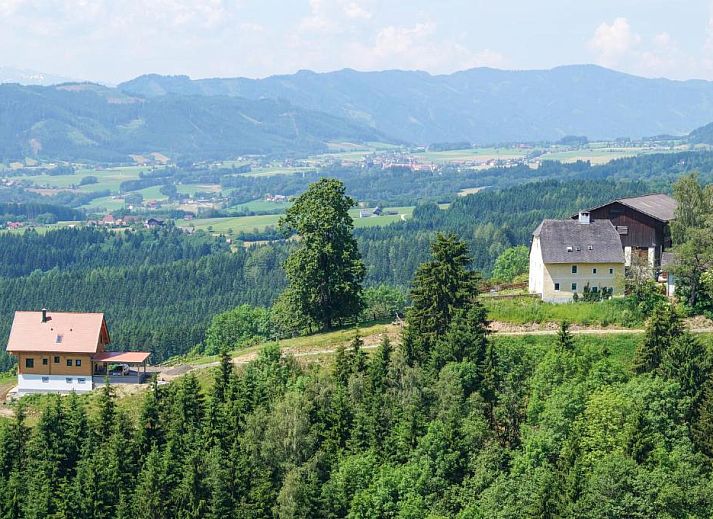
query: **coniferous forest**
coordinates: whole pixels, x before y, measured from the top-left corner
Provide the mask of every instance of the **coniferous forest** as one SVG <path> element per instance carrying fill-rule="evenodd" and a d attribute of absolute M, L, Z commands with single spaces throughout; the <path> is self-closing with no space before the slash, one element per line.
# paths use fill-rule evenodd
<path fill-rule="evenodd" d="M 665 304 L 654 310 L 645 333 L 626 342 L 574 337 L 563 323 L 557 336 L 527 339 L 490 337 L 487 332 L 487 316 L 478 299 L 468 246 L 453 235 L 438 235 L 428 260 L 417 268 L 411 294 L 413 303 L 400 344 L 392 344 L 386 336 L 373 354 L 367 354 L 358 335 L 326 365 L 302 365 L 281 353 L 277 344 L 266 346 L 255 361 L 237 370 L 226 354 L 207 380 L 189 374 L 168 385 L 151 385 L 138 408 L 121 406 L 107 385 L 88 408 L 85 399 L 76 396 L 48 398 L 36 424 L 28 425 L 21 405 L 15 418 L 0 427 L 0 508 L 3 517 L 131 517 L 135 518 L 216 517 L 708 517 L 713 511 L 711 468 L 713 421 L 710 345 L 685 330 L 675 309 Z"/>

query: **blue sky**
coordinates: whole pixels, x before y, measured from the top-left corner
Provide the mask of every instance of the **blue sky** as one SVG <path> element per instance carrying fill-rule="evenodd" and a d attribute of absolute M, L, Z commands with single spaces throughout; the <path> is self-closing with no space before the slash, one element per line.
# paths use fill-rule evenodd
<path fill-rule="evenodd" d="M 0 0 L 0 64 L 82 79 L 116 83 L 144 73 L 187 74 L 193 77 L 240 76 L 259 77 L 305 69 L 325 71 L 349 67 L 361 70 L 418 69 L 434 73 L 445 73 L 477 66 L 517 69 L 550 68 L 562 64 L 595 63 L 638 75 L 679 79 L 699 78 L 713 80 L 713 0 L 409 0 L 145 0 Z"/>

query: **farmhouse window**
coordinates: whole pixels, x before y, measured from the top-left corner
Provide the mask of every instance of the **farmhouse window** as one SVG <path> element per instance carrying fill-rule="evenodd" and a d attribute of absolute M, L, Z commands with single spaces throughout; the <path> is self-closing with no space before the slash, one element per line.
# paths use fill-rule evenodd
<path fill-rule="evenodd" d="M 57 364 L 60 363 L 60 357 L 58 356 L 54 356 L 53 362 Z"/>
<path fill-rule="evenodd" d="M 576 274 L 578 270 L 578 269 L 577 265 L 572 265 L 571 269 L 571 273 L 574 274 Z"/>
<path fill-rule="evenodd" d="M 560 291 L 560 283 L 554 283 L 554 290 L 556 291 Z"/>
<path fill-rule="evenodd" d="M 577 283 L 572 283 L 571 286 L 571 290 L 574 292 L 576 292 L 577 288 Z"/>
<path fill-rule="evenodd" d="M 42 365 L 44 366 L 48 365 L 48 360 L 47 358 L 43 358 L 42 361 Z"/>
<path fill-rule="evenodd" d="M 32 358 L 26 358 L 25 361 L 25 367 L 28 368 L 33 368 L 34 366 L 34 359 Z"/>
<path fill-rule="evenodd" d="M 82 360 L 79 359 L 75 360 L 75 365 L 76 367 L 80 367 L 81 365 L 81 361 Z"/>
<path fill-rule="evenodd" d="M 69 367 L 73 366 L 72 365 L 72 359 L 67 359 L 66 364 Z"/>
<path fill-rule="evenodd" d="M 614 269 L 612 268 L 609 269 L 609 274 L 612 275 L 614 274 Z"/>

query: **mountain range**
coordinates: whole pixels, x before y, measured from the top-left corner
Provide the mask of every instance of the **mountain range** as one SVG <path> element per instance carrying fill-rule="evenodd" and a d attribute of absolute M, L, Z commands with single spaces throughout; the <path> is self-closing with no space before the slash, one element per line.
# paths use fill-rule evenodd
<path fill-rule="evenodd" d="M 509 71 L 480 68 L 444 75 L 404 71 L 362 72 L 344 70 L 328 73 L 301 72 L 261 79 L 225 78 L 191 80 L 188 76 L 145 75 L 112 88 L 91 83 L 66 83 L 50 86 L 0 84 L 0 162 L 31 157 L 54 160 L 128 161 L 131 154 L 161 153 L 173 159 L 225 159 L 247 154 L 276 155 L 301 155 L 326 151 L 332 141 L 364 142 L 377 141 L 423 144 L 466 142 L 477 144 L 554 141 L 569 135 L 582 135 L 592 139 L 662 135 L 686 135 L 692 130 L 713 121 L 713 82 L 640 78 L 589 64 L 538 71 Z M 713 129 L 695 132 L 691 142 L 713 141 Z"/>
<path fill-rule="evenodd" d="M 147 97 L 158 97 L 169 94 L 212 96 L 238 96 L 250 99 L 271 98 L 285 99 L 298 106 L 321 111 L 369 125 L 383 133 L 404 141 L 419 144 L 467 141 L 478 144 L 547 140 L 552 141 L 567 135 L 585 135 L 592 139 L 624 137 L 635 138 L 662 134 L 685 135 L 693 129 L 713 120 L 713 82 L 696 80 L 684 81 L 642 78 L 591 65 L 574 65 L 545 70 L 512 71 L 479 68 L 443 75 L 404 71 L 360 72 L 348 69 L 329 73 L 302 71 L 292 75 L 273 76 L 262 79 L 233 78 L 192 80 L 186 76 L 145 75 L 119 85 L 121 91 Z"/>

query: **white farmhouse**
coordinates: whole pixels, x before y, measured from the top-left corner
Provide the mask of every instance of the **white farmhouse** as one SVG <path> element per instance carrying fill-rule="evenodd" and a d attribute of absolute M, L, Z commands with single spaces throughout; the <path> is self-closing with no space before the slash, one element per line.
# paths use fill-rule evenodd
<path fill-rule="evenodd" d="M 577 219 L 557 220 L 544 220 L 534 232 L 530 253 L 529 292 L 540 295 L 544 301 L 555 302 L 567 302 L 572 300 L 575 293 L 581 295 L 586 285 L 592 290 L 613 289 L 613 296 L 623 295 L 622 281 L 624 276 L 625 259 L 619 234 L 609 219 L 591 220 L 589 212 L 582 212 Z"/>

